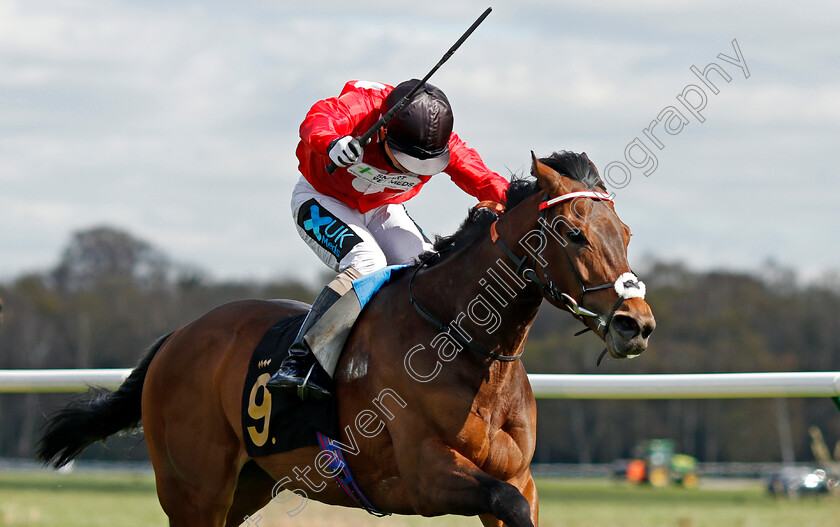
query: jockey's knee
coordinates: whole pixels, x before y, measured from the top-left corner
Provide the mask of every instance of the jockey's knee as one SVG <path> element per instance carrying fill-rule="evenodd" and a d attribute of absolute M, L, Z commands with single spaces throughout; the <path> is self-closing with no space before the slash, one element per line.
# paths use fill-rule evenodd
<path fill-rule="evenodd" d="M 343 273 L 348 269 L 354 269 L 360 276 L 364 276 L 387 266 L 388 264 L 385 254 L 380 251 L 366 251 L 364 255 L 353 258 L 347 257 L 348 262 L 342 261 L 339 265 L 339 271 Z"/>
<path fill-rule="evenodd" d="M 342 296 L 351 289 L 353 280 L 360 278 L 364 275 L 353 267 L 348 267 L 336 276 L 327 286 L 328 287 Z"/>

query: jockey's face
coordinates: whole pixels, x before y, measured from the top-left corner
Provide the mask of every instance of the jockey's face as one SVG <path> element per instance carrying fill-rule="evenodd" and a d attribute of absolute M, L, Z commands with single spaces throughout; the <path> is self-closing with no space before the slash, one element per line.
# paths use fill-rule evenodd
<path fill-rule="evenodd" d="M 410 173 L 410 171 L 406 169 L 395 159 L 387 142 L 384 141 L 384 133 L 380 129 L 381 136 L 380 140 L 382 140 L 387 159 L 393 168 L 403 173 Z"/>

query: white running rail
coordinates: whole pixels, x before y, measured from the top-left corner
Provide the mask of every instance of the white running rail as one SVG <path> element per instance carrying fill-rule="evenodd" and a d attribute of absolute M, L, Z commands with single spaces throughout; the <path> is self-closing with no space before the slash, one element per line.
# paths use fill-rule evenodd
<path fill-rule="evenodd" d="M 129 374 L 132 369 L 59 369 L 37 370 L 0 370 L 0 393 L 39 393 L 62 392 L 86 392 L 89 386 L 101 387 L 113 389 L 119 386 Z"/>
<path fill-rule="evenodd" d="M 840 372 L 827 372 L 732 373 L 710 374 L 635 374 L 619 375 L 575 374 L 571 375 L 551 374 L 530 374 L 529 378 L 536 398 L 601 399 L 717 399 L 740 398 L 813 397 L 840 397 Z"/>
<path fill-rule="evenodd" d="M 828 372 L 731 373 L 715 374 L 636 374 L 614 375 L 582 374 L 530 374 L 529 379 L 536 398 L 595 399 L 718 399 L 741 398 L 814 397 L 840 397 L 840 371 Z M 120 385 L 130 373 L 131 369 L 55 369 L 51 370 L 0 370 L 0 393 L 82 392 L 93 386 L 113 389 Z"/>

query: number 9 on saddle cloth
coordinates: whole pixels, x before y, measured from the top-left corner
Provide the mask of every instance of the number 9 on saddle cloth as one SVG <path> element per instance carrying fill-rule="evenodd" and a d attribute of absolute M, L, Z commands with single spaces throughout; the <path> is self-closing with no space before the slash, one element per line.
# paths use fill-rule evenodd
<path fill-rule="evenodd" d="M 266 388 L 266 383 L 288 353 L 288 348 L 303 322 L 304 315 L 296 315 L 279 321 L 266 332 L 252 354 L 242 396 L 242 428 L 246 450 L 251 457 L 263 456 L 319 444 L 315 432 L 320 432 L 329 437 L 337 437 L 338 431 L 335 399 L 302 401 L 295 396 L 285 397 L 270 396 Z M 330 308 L 305 336 L 314 354 L 326 373 L 332 378 L 345 342 L 362 309 L 376 292 L 391 279 L 392 272 L 405 266 L 390 266 L 353 281 L 353 294 L 346 294 Z"/>

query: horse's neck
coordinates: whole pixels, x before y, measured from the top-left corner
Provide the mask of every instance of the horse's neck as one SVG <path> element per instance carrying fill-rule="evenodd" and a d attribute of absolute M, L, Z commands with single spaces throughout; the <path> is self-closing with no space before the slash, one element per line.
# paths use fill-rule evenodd
<path fill-rule="evenodd" d="M 485 233 L 476 241 L 461 249 L 424 273 L 425 279 L 418 279 L 418 298 L 435 298 L 434 311 L 453 321 L 454 330 L 459 330 L 474 342 L 488 351 L 504 355 L 513 355 L 521 352 L 528 331 L 538 311 L 542 297 L 534 286 L 517 277 L 507 258 L 493 242 L 489 233 Z"/>

